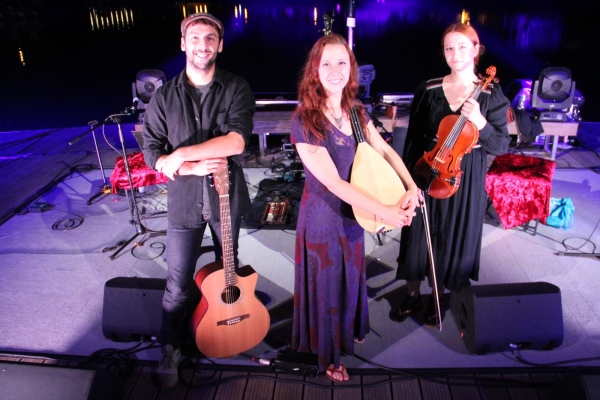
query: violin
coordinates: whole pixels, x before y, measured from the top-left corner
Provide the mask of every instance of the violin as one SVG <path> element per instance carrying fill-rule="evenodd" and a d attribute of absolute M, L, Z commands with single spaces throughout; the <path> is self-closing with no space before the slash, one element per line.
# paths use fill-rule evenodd
<path fill-rule="evenodd" d="M 434 149 L 424 154 L 415 165 L 413 173 L 425 179 L 426 183 L 425 191 L 431 196 L 438 199 L 445 199 L 455 194 L 458 189 L 462 172 L 460 168 L 461 161 L 465 153 L 469 153 L 476 144 L 479 138 L 479 129 L 463 115 L 453 115 L 443 117 L 438 128 L 437 136 L 438 140 Z M 481 78 L 469 98 L 477 100 L 480 94 L 496 76 L 496 69 L 493 65 L 486 69 L 486 76 Z"/>

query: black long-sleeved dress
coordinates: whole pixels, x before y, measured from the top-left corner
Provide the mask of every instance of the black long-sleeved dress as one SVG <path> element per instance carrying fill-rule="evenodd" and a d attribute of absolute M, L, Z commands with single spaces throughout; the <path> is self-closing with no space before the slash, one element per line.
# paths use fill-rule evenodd
<path fill-rule="evenodd" d="M 445 199 L 435 199 L 425 194 L 431 233 L 438 287 L 442 285 L 451 290 L 457 290 L 470 283 L 470 279 L 478 280 L 484 215 L 486 202 L 485 181 L 488 153 L 499 155 L 506 152 L 510 140 L 507 128 L 507 109 L 509 102 L 498 85 L 489 84 L 478 98 L 481 112 L 488 122 L 479 132 L 479 141 L 470 153 L 464 155 L 461 164 L 462 175 L 458 191 L 452 196 Z M 423 82 L 415 92 L 404 150 L 403 160 L 411 173 L 415 165 L 425 152 L 434 149 L 438 129 L 441 120 L 447 115 L 460 113 L 460 109 L 455 112 L 451 110 L 442 88 L 442 77 Z M 417 214 L 410 227 L 403 228 L 401 235 L 400 254 L 398 260 L 397 278 L 407 280 L 422 280 L 429 275 L 428 251 L 421 209 L 417 207 Z M 423 178 L 414 177 L 417 184 L 424 190 Z"/>

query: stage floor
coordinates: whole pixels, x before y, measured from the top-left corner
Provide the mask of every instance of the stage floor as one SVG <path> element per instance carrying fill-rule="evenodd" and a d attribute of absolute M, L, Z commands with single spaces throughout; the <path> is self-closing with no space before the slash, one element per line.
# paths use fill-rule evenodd
<path fill-rule="evenodd" d="M 47 183 L 30 183 L 48 189 L 33 200 L 51 205 L 47 211 L 33 212 L 29 203 L 20 209 L 31 211 L 23 215 L 8 216 L 0 229 L 0 353 L 86 357 L 103 348 L 129 348 L 133 343 L 116 343 L 104 337 L 102 330 L 104 287 L 107 280 L 116 277 L 140 277 L 165 278 L 167 269 L 164 251 L 165 236 L 147 233 L 136 238 L 143 246 L 130 245 L 113 260 L 108 259 L 115 250 L 102 252 L 135 234 L 126 198 L 121 195 L 102 195 L 89 205 L 85 202 L 97 192 L 103 178 L 99 170 L 76 168 L 72 163 L 71 172 L 49 189 Z M 516 351 L 522 358 L 534 364 L 592 367 L 600 365 L 600 295 L 596 286 L 600 278 L 599 259 L 592 257 L 557 256 L 559 251 L 597 252 L 600 193 L 600 179 L 598 175 L 600 131 L 591 127 L 585 140 L 587 148 L 559 152 L 551 197 L 571 197 L 575 205 L 575 224 L 570 230 L 563 230 L 540 224 L 534 236 L 517 228 L 508 230 L 488 221 L 484 226 L 480 280 L 473 285 L 532 282 L 548 282 L 560 287 L 564 327 L 564 342 L 550 351 L 532 350 Z M 507 351 L 475 356 L 467 350 L 450 311 L 446 312 L 442 332 L 426 327 L 411 318 L 402 323 L 392 322 L 388 315 L 391 309 L 397 307 L 406 293 L 405 282 L 394 279 L 399 246 L 399 230 L 394 230 L 378 239 L 365 233 L 371 331 L 364 344 L 356 345 L 355 352 L 365 359 L 391 368 L 426 369 L 530 368 Z M 239 250 L 241 264 L 251 265 L 259 275 L 257 289 L 271 315 L 271 328 L 266 340 L 246 353 L 255 357 L 272 358 L 290 340 L 294 270 L 294 230 L 242 229 Z M 146 187 L 139 200 L 144 225 L 152 232 L 166 229 L 166 186 Z M 280 176 L 275 153 L 268 161 L 247 157 L 245 175 L 252 197 L 257 193 L 259 181 Z M 200 361 L 232 366 L 257 366 L 255 362 L 239 356 L 234 358 Z M 353 357 L 344 357 L 343 362 L 350 368 L 374 368 L 371 364 Z M 136 354 L 140 360 L 158 360 L 158 349 L 152 348 Z M 15 157 L 2 170 L 19 169 L 19 158 Z M 199 257 L 198 268 L 212 261 L 212 253 Z M 535 153 L 541 149 L 520 148 L 527 153 Z M 549 312 L 543 306 L 531 312 L 542 313 Z M 107 162 L 106 177 L 113 167 Z M 496 309 L 498 315 L 512 310 Z M 574 163 L 592 164 L 584 168 Z M 423 293 L 429 292 L 424 282 Z M 45 165 L 39 163 L 40 174 Z"/>

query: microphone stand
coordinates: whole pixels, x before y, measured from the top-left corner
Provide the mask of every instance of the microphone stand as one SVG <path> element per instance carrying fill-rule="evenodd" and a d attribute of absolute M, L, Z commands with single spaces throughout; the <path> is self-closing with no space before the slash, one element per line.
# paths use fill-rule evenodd
<path fill-rule="evenodd" d="M 114 258 L 138 236 L 146 233 L 146 228 L 141 222 L 139 211 L 137 207 L 137 202 L 130 171 L 129 164 L 127 157 L 124 138 L 120 122 L 120 117 L 123 115 L 128 115 L 128 113 L 121 114 L 117 114 L 109 117 L 117 124 L 118 131 L 122 149 L 122 153 L 126 174 L 129 185 L 129 190 L 124 190 L 126 195 L 130 210 L 131 224 L 135 226 L 136 230 L 135 234 L 121 245 L 109 258 L 110 260 L 114 260 Z"/>
<path fill-rule="evenodd" d="M 91 128 L 90 130 L 80 136 L 69 143 L 71 145 L 89 132 L 91 131 L 95 148 L 102 177 L 103 184 L 99 186 L 99 192 L 94 195 L 87 200 L 86 204 L 90 206 L 97 197 L 111 193 L 111 188 L 107 182 L 99 149 L 95 133 L 95 125 L 97 125 L 98 121 L 94 120 L 87 123 Z M 100 125 L 104 125 L 106 121 L 102 124 Z"/>
<path fill-rule="evenodd" d="M 376 128 L 380 128 L 382 131 L 380 133 L 383 139 L 388 143 L 389 143 L 393 136 L 393 133 L 391 133 L 385 128 L 383 124 L 375 115 L 371 114 L 370 115 L 370 119 L 372 120 L 373 124 Z"/>

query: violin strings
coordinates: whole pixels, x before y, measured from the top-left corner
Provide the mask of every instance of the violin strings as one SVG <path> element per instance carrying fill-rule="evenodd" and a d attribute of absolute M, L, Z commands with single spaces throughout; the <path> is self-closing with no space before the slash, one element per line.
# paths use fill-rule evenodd
<path fill-rule="evenodd" d="M 439 158 L 443 160 L 447 157 L 450 151 L 454 146 L 463 129 L 467 119 L 461 114 L 457 122 L 444 142 L 441 149 L 438 153 Z M 483 89 L 483 85 L 485 84 L 485 81 L 481 81 L 481 83 L 476 86 L 470 97 L 471 98 L 477 99 Z M 434 157 L 434 160 L 432 164 L 432 168 L 437 167 L 438 157 Z"/>

